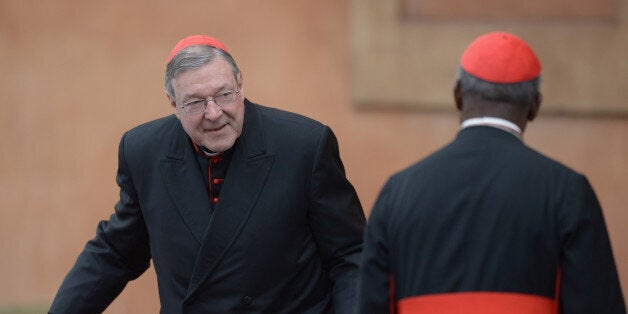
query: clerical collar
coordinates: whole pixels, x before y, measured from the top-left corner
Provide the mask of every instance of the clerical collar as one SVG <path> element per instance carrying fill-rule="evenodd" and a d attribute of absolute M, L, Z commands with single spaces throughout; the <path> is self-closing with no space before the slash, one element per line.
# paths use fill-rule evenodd
<path fill-rule="evenodd" d="M 215 152 L 214 152 L 203 146 L 197 145 L 196 143 L 192 142 L 193 145 L 196 152 L 203 154 L 208 157 L 212 157 L 217 155 L 221 153 Z"/>
<path fill-rule="evenodd" d="M 522 134 L 520 127 L 510 121 L 504 119 L 493 117 L 479 117 L 477 118 L 471 118 L 464 120 L 461 124 L 461 129 L 473 126 L 489 126 L 501 129 L 507 131 L 520 138 Z"/>
<path fill-rule="evenodd" d="M 203 146 L 199 146 L 200 150 L 205 154 L 208 156 L 215 156 L 219 154 L 218 152 L 211 151 L 211 150 Z"/>

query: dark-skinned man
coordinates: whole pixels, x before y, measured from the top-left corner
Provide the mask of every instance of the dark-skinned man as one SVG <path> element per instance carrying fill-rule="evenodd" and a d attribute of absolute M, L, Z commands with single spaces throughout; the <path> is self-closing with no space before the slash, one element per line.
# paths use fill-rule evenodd
<path fill-rule="evenodd" d="M 460 114 L 461 130 L 452 142 L 423 160 L 392 176 L 384 186 L 370 215 L 365 234 L 360 292 L 359 313 L 483 313 L 538 314 L 561 313 L 626 313 L 613 255 L 601 208 L 592 187 L 584 176 L 526 146 L 521 138 L 527 124 L 536 117 L 541 103 L 540 84 L 541 64 L 532 49 L 520 38 L 505 32 L 492 32 L 479 37 L 464 51 L 454 93 L 456 107 Z"/>

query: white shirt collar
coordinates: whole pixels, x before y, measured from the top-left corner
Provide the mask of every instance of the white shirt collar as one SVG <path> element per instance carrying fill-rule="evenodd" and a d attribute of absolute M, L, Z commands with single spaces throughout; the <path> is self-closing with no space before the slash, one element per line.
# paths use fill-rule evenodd
<path fill-rule="evenodd" d="M 461 124 L 461 129 L 473 126 L 489 126 L 498 128 L 509 132 L 520 138 L 521 138 L 522 131 L 520 127 L 510 121 L 504 119 L 493 117 L 480 117 L 476 118 L 471 118 L 464 120 Z"/>

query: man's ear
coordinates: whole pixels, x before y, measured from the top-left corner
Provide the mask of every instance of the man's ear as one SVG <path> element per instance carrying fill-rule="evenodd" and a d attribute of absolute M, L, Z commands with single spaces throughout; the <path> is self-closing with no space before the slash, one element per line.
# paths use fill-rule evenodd
<path fill-rule="evenodd" d="M 243 76 L 241 72 L 239 72 L 236 77 L 236 81 L 238 85 L 239 88 L 241 88 L 243 83 Z"/>
<path fill-rule="evenodd" d="M 463 108 L 462 95 L 460 84 L 460 82 L 458 79 L 455 84 L 454 91 L 453 91 L 456 109 L 461 112 Z"/>
<path fill-rule="evenodd" d="M 540 108 L 542 100 L 542 95 L 541 93 L 537 93 L 533 102 L 528 110 L 527 120 L 529 121 L 533 121 L 536 117 Z"/>
<path fill-rule="evenodd" d="M 180 116 L 181 112 L 180 110 L 176 110 L 177 106 L 174 97 L 172 96 L 166 91 L 165 93 L 167 98 L 171 105 L 174 110 L 174 113 L 178 120 L 182 118 Z"/>
<path fill-rule="evenodd" d="M 165 92 L 166 96 L 169 102 L 173 108 L 176 108 L 176 103 L 174 99 L 174 97 L 172 97 L 166 90 Z"/>
<path fill-rule="evenodd" d="M 239 72 L 236 77 L 236 82 L 238 86 L 238 88 L 241 92 L 242 96 L 243 94 L 243 76 L 241 72 Z"/>

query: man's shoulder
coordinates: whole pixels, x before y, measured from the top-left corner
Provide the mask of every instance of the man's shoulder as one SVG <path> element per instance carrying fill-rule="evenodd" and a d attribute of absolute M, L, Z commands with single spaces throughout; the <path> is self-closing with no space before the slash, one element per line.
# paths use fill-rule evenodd
<path fill-rule="evenodd" d="M 558 160 L 551 157 L 521 142 L 515 142 L 507 148 L 502 145 L 487 143 L 473 147 L 461 143 L 457 140 L 453 140 L 430 154 L 395 173 L 392 177 L 397 181 L 411 180 L 418 177 L 423 178 L 432 177 L 439 178 L 457 168 L 459 173 L 468 173 L 468 171 L 476 171 L 482 173 L 489 167 L 495 169 L 500 168 L 509 173 L 523 172 L 529 175 L 535 174 L 539 177 L 568 179 L 581 176 L 581 173 Z"/>
<path fill-rule="evenodd" d="M 320 127 L 324 125 L 322 123 L 314 119 L 301 114 L 273 107 L 264 106 L 259 104 L 251 103 L 256 109 L 262 117 L 263 119 L 280 123 L 303 125 L 313 127 Z"/>
<path fill-rule="evenodd" d="M 136 126 L 126 132 L 124 138 L 126 143 L 136 147 L 159 146 L 168 142 L 166 139 L 177 136 L 182 128 L 178 120 L 175 115 L 170 115 L 150 121 L 144 123 Z"/>
<path fill-rule="evenodd" d="M 268 132 L 279 132 L 287 136 L 291 135 L 302 135 L 309 134 L 313 132 L 318 133 L 327 127 L 322 123 L 312 118 L 293 112 L 277 108 L 251 103 L 249 108 L 255 111 L 255 115 L 259 118 L 260 124 L 263 129 Z"/>
<path fill-rule="evenodd" d="M 167 131 L 178 126 L 179 121 L 174 114 L 159 118 L 143 123 L 132 128 L 126 133 L 136 134 L 140 135 L 141 134 Z"/>

